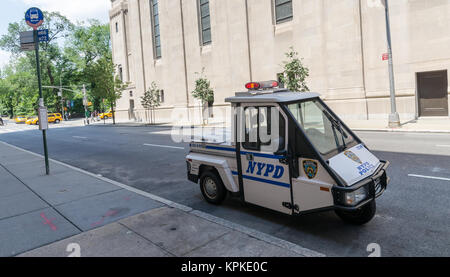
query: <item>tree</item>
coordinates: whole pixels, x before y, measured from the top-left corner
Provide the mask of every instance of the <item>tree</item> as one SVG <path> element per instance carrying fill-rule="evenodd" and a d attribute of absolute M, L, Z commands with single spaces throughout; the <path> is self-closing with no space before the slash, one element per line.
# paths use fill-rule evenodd
<path fill-rule="evenodd" d="M 152 82 L 151 86 L 144 94 L 141 98 L 141 103 L 147 113 L 150 112 L 150 119 L 151 117 L 150 123 L 154 125 L 154 110 L 155 108 L 160 106 L 161 105 L 160 98 L 161 91 L 158 87 L 155 82 Z M 147 114 L 146 117 L 148 117 Z"/>
<path fill-rule="evenodd" d="M 87 24 L 81 23 L 77 26 L 74 27 L 73 35 L 69 37 L 66 43 L 66 47 L 64 50 L 64 55 L 67 59 L 66 67 L 70 67 L 70 72 L 74 82 L 90 84 L 92 88 L 95 87 L 96 77 L 92 68 L 101 57 L 110 56 L 111 55 L 111 49 L 109 24 L 102 24 L 97 20 L 89 20 Z M 102 103 L 102 99 L 97 97 L 93 97 L 94 106 L 94 110 L 101 109 Z"/>
<path fill-rule="evenodd" d="M 100 58 L 93 64 L 91 71 L 92 76 L 95 76 L 96 81 L 94 85 L 91 92 L 92 96 L 101 99 L 105 99 L 109 102 L 111 109 L 113 117 L 113 124 L 115 124 L 115 105 L 117 100 L 121 98 L 123 90 L 127 88 L 129 84 L 127 83 L 123 83 L 121 79 L 116 74 L 116 68 L 112 61 L 111 55 L 107 55 Z"/>
<path fill-rule="evenodd" d="M 208 106 L 214 102 L 214 91 L 211 87 L 210 82 L 207 78 L 203 76 L 204 70 L 202 70 L 202 72 L 200 76 L 195 82 L 195 88 L 192 92 L 193 97 L 197 99 L 201 100 L 202 110 L 202 121 L 204 124 L 205 118 L 205 114 L 208 107 Z"/>
<path fill-rule="evenodd" d="M 309 69 L 305 67 L 302 63 L 302 59 L 298 58 L 298 51 L 297 53 L 292 46 L 289 51 L 285 54 L 288 60 L 284 62 L 284 71 L 281 77 L 281 81 L 286 85 L 287 89 L 294 92 L 301 92 L 310 91 L 306 83 L 306 79 L 309 75 Z"/>
<path fill-rule="evenodd" d="M 63 54 L 58 40 L 67 38 L 72 32 L 73 28 L 73 24 L 65 17 L 56 12 L 44 12 L 44 22 L 41 28 L 49 30 L 49 41 L 45 42 L 40 42 L 40 60 L 42 75 L 42 81 L 44 85 L 54 86 L 58 85 L 55 79 L 55 72 L 60 72 L 57 65 L 63 65 Z M 21 59 L 21 62 L 27 61 L 29 66 L 25 69 L 35 77 L 36 68 L 36 64 L 34 52 L 22 52 L 20 49 L 20 32 L 31 30 L 23 21 L 16 23 L 10 23 L 8 27 L 8 32 L 0 38 L 0 49 L 10 52 L 14 58 L 13 60 Z M 57 96 L 58 89 L 46 90 L 43 91 L 45 100 L 49 110 L 61 110 L 60 102 Z M 29 97 L 23 101 L 29 101 Z M 38 91 L 33 89 L 33 91 Z"/>

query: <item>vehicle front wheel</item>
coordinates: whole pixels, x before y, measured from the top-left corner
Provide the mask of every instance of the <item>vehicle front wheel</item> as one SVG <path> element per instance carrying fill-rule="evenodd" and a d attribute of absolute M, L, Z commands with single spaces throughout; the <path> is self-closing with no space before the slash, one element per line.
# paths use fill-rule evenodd
<path fill-rule="evenodd" d="M 201 175 L 200 180 L 200 187 L 202 194 L 206 201 L 212 204 L 217 205 L 221 204 L 225 200 L 227 193 L 227 191 L 223 184 L 222 180 L 214 173 L 210 171 L 206 171 Z"/>
<path fill-rule="evenodd" d="M 55 121 L 56 124 L 59 124 L 60 122 L 59 118 L 58 120 L 57 118 Z"/>
<path fill-rule="evenodd" d="M 110 118 L 108 116 L 104 116 L 105 121 L 106 120 Z"/>
<path fill-rule="evenodd" d="M 352 211 L 337 210 L 335 211 L 338 216 L 345 222 L 356 225 L 363 225 L 367 223 L 372 220 L 376 213 L 376 204 L 375 200 L 374 200 L 359 209 Z"/>

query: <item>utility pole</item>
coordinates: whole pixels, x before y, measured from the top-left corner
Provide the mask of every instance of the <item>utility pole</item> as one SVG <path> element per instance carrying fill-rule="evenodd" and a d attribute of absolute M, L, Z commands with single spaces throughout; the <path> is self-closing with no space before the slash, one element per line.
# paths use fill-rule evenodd
<path fill-rule="evenodd" d="M 62 87 L 62 72 L 61 70 L 60 79 L 60 86 L 59 93 L 58 93 L 61 98 L 61 114 L 63 118 L 65 118 L 64 107 L 64 103 Z"/>
<path fill-rule="evenodd" d="M 387 41 L 388 47 L 389 67 L 390 89 L 391 113 L 389 116 L 389 128 L 397 128 L 401 127 L 400 122 L 400 118 L 396 108 L 395 87 L 395 83 L 393 65 L 392 45 L 391 38 L 390 24 L 389 7 L 388 0 L 381 0 L 384 6 L 385 10 L 386 25 Z"/>
<path fill-rule="evenodd" d="M 84 83 L 83 86 L 83 102 L 85 110 L 85 119 L 86 125 L 89 125 L 89 120 L 87 112 L 87 106 L 88 102 L 87 104 L 88 99 L 87 101 L 86 88 Z"/>

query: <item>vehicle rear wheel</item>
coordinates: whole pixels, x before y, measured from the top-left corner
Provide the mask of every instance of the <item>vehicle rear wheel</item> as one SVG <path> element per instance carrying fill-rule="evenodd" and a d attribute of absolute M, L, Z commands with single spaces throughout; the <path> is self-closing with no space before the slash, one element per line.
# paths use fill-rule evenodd
<path fill-rule="evenodd" d="M 221 204 L 225 200 L 227 193 L 227 191 L 223 184 L 222 180 L 215 173 L 210 171 L 206 171 L 201 175 L 200 180 L 200 187 L 202 194 L 206 201 L 212 204 L 217 205 Z"/>
<path fill-rule="evenodd" d="M 104 116 L 105 121 L 106 120 L 110 118 L 108 116 Z"/>
<path fill-rule="evenodd" d="M 59 118 L 58 120 L 57 118 L 55 121 L 56 124 L 59 124 L 60 122 Z"/>
<path fill-rule="evenodd" d="M 356 225 L 363 225 L 367 223 L 372 220 L 376 213 L 376 204 L 375 200 L 374 200 L 357 210 L 353 211 L 349 211 L 337 210 L 335 211 L 338 216 L 345 222 Z"/>

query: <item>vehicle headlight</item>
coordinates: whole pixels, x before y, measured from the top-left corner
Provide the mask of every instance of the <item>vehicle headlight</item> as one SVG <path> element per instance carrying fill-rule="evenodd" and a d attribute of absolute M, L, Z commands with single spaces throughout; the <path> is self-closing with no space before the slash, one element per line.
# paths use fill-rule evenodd
<path fill-rule="evenodd" d="M 367 194 L 368 195 L 366 186 L 364 186 L 352 192 L 348 193 L 345 194 L 344 199 L 344 203 L 347 205 L 351 206 L 355 206 L 367 198 Z"/>

